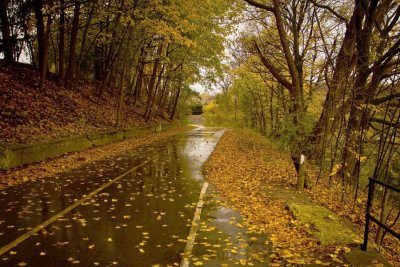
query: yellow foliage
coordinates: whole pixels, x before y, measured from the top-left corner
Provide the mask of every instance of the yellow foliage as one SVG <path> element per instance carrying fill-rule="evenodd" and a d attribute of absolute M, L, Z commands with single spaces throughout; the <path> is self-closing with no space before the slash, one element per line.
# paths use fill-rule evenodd
<path fill-rule="evenodd" d="M 272 246 L 272 252 L 270 258 L 271 266 L 276 266 L 314 264 L 319 260 L 322 265 L 329 264 L 341 259 L 336 257 L 328 263 L 326 259 L 320 260 L 322 255 L 334 254 L 335 247 L 329 246 L 322 246 L 312 237 L 307 234 L 307 228 L 297 223 L 282 201 L 274 200 L 263 189 L 278 185 L 283 188 L 296 182 L 296 173 L 290 160 L 289 155 L 279 149 L 272 143 L 268 141 L 264 137 L 247 130 L 231 130 L 224 134 L 217 147 L 204 167 L 206 179 L 216 187 L 221 196 L 229 201 L 229 205 L 234 209 L 240 211 L 244 218 L 242 225 L 248 228 L 249 233 L 263 233 L 268 237 L 268 241 Z M 237 253 L 237 248 L 230 248 L 231 253 Z M 236 225 L 235 221 L 231 222 Z"/>

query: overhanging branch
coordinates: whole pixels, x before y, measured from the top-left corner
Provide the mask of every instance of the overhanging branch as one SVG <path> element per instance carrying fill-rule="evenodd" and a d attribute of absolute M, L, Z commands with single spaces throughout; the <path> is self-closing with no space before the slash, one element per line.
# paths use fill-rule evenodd
<path fill-rule="evenodd" d="M 400 123 L 387 121 L 383 119 L 373 118 L 372 119 L 371 117 L 370 122 L 374 122 L 386 125 L 392 127 L 396 128 L 400 128 Z"/>
<path fill-rule="evenodd" d="M 307 0 L 317 7 L 327 10 L 335 16 L 340 20 L 346 23 L 347 23 L 347 19 L 341 15 L 333 9 L 330 6 L 318 3 L 314 0 Z"/>
<path fill-rule="evenodd" d="M 253 0 L 245 0 L 247 3 L 255 7 L 266 10 L 271 12 L 275 12 L 275 11 L 274 7 L 261 3 L 258 2 Z"/>
<path fill-rule="evenodd" d="M 264 55 L 258 45 L 256 41 L 254 39 L 254 43 L 257 53 L 263 64 L 268 70 L 278 81 L 280 83 L 290 91 L 294 90 L 293 89 L 293 87 L 291 83 L 285 79 L 273 65 Z"/>
<path fill-rule="evenodd" d="M 375 105 L 378 105 L 391 100 L 395 98 L 399 98 L 400 97 L 400 93 L 396 93 L 394 94 L 393 94 L 383 97 L 375 99 L 374 99 L 372 103 Z"/>

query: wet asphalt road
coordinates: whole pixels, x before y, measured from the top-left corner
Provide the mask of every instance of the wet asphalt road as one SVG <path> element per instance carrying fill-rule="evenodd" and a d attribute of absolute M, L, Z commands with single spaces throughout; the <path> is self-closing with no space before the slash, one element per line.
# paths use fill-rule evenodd
<path fill-rule="evenodd" d="M 223 132 L 222 130 L 201 127 L 184 134 L 124 153 L 119 156 L 88 164 L 80 168 L 61 172 L 57 176 L 26 183 L 0 191 L 0 246 L 3 250 L 0 256 L 0 266 L 158 266 L 180 266 L 187 239 L 203 182 L 201 167 L 213 150 Z M 218 206 L 218 196 L 213 194 L 211 186 L 207 193 L 209 197 L 204 214 L 214 214 L 211 218 L 206 215 L 202 216 L 203 229 L 200 229 L 191 264 L 200 262 L 210 266 L 218 266 L 225 261 L 233 265 L 256 254 L 263 255 L 266 251 L 256 243 L 248 246 L 249 240 L 257 239 L 246 235 L 245 229 L 232 226 L 232 217 L 241 218 L 237 212 Z M 34 228 L 69 208 L 76 203 L 80 204 L 35 233 L 26 235 Z M 244 253 L 232 255 L 231 248 L 226 249 L 226 238 L 232 239 L 229 246 L 245 242 Z M 212 251 L 202 248 L 201 240 L 205 238 L 217 244 Z M 5 252 L 6 246 L 19 239 L 22 235 L 25 240 Z M 218 231 L 214 234 L 210 234 L 209 228 Z M 246 247 L 255 247 L 256 252 L 252 251 Z M 107 182 L 109 186 L 99 191 Z M 93 197 L 85 199 L 91 192 Z"/>

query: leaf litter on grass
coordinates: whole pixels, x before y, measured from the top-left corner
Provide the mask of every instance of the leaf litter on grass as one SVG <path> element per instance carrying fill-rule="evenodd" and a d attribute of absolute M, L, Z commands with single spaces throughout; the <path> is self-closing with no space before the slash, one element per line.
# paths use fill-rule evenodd
<path fill-rule="evenodd" d="M 216 187 L 219 193 L 229 204 L 234 209 L 239 210 L 244 218 L 243 224 L 252 231 L 267 235 L 272 248 L 270 258 L 271 266 L 309 264 L 346 266 L 342 254 L 348 249 L 344 246 L 336 245 L 322 246 L 315 238 L 309 235 L 307 230 L 310 226 L 299 223 L 288 210 L 285 202 L 271 198 L 263 189 L 267 186 L 291 187 L 296 182 L 296 173 L 287 154 L 261 136 L 246 130 L 230 130 L 225 133 L 208 161 L 203 168 L 207 180 Z"/>

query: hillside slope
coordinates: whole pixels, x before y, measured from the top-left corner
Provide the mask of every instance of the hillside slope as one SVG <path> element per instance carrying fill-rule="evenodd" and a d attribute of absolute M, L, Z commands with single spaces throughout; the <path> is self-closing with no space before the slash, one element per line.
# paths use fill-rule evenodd
<path fill-rule="evenodd" d="M 57 82 L 46 80 L 41 90 L 36 88 L 39 81 L 37 72 L 30 68 L 20 65 L 12 68 L 0 67 L 0 144 L 31 143 L 40 142 L 57 138 L 110 130 L 114 128 L 117 114 L 117 89 L 113 90 L 115 95 L 105 94 L 100 98 L 95 92 L 95 85 L 87 82 L 81 82 L 75 91 L 59 85 Z M 123 127 L 133 127 L 146 125 L 142 115 L 144 111 L 144 105 L 140 103 L 134 104 L 132 98 L 126 97 L 123 120 Z M 158 114 L 154 114 L 154 117 L 146 124 L 153 124 L 165 120 Z"/>

